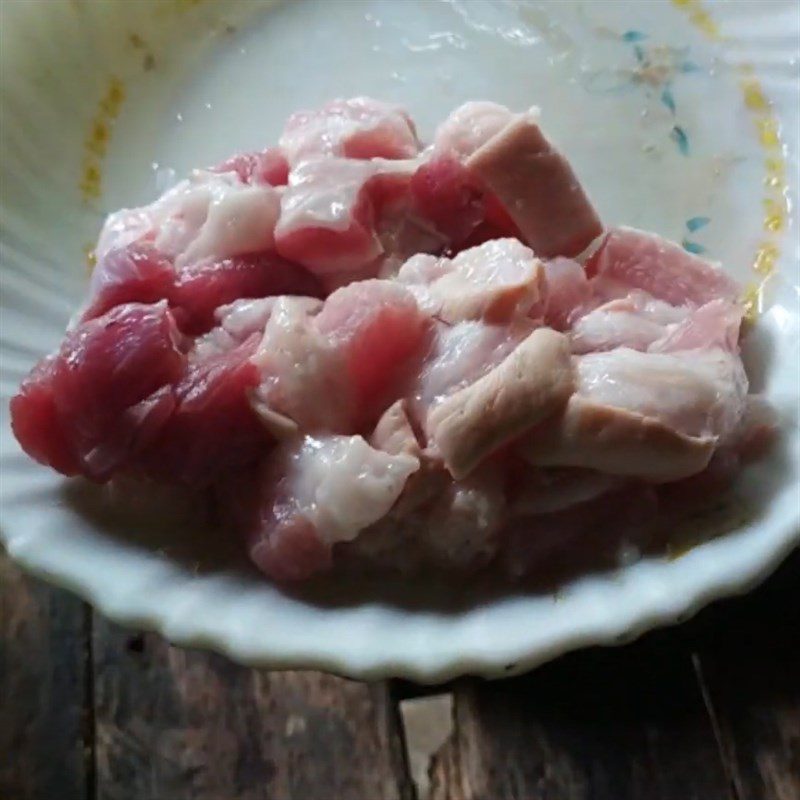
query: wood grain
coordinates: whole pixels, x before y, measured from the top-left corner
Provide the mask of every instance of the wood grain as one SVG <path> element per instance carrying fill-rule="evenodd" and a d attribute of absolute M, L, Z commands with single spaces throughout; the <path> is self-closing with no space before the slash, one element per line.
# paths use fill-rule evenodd
<path fill-rule="evenodd" d="M 74 597 L 21 574 L 0 548 L 0 797 L 4 800 L 84 800 L 90 787 L 91 777 L 90 759 L 84 749 L 91 734 L 84 712 L 87 689 L 86 656 L 84 645 L 88 609 Z"/>
<path fill-rule="evenodd" d="M 800 596 L 800 552 L 796 552 L 769 582 L 753 595 L 730 602 L 725 609 L 711 609 L 701 617 L 693 630 L 698 676 L 704 686 L 710 714 L 716 719 L 722 753 L 734 787 L 736 800 L 800 800 Z"/>
<path fill-rule="evenodd" d="M 644 800 L 729 797 L 728 780 L 719 758 L 715 739 L 689 660 L 662 656 L 649 649 L 634 649 L 624 653 L 594 652 L 568 657 L 525 678 L 493 684 L 467 681 L 457 689 L 456 710 L 457 735 L 452 744 L 459 753 L 447 756 L 444 773 L 433 796 L 440 800 L 515 800 L 551 799 Z"/>
<path fill-rule="evenodd" d="M 97 797 L 101 800 L 290 800 L 409 800 L 412 794 L 404 766 L 398 723 L 386 685 L 362 684 L 319 673 L 299 672 L 270 673 L 242 668 L 217 655 L 173 648 L 155 635 L 133 636 L 106 622 L 98 620 L 94 634 L 95 676 L 95 717 L 97 728 Z"/>
<path fill-rule="evenodd" d="M 431 763 L 431 798 L 441 800 L 800 800 L 800 605 L 797 601 L 800 551 L 759 591 L 715 605 L 684 626 L 650 633 L 634 644 L 614 649 L 595 649 L 568 655 L 521 678 L 495 682 L 463 680 L 445 688 L 422 689 L 409 683 L 361 684 L 317 673 L 269 673 L 241 668 L 216 655 L 172 648 L 156 635 L 133 635 L 93 615 L 71 596 L 25 577 L 0 555 L 0 799 L 9 800 L 413 800 L 397 712 L 398 698 L 448 690 L 454 693 L 455 732 Z"/>
<path fill-rule="evenodd" d="M 800 554 L 796 554 L 769 584 L 749 598 L 726 602 L 703 613 L 697 620 L 679 628 L 653 632 L 636 643 L 617 650 L 596 649 L 569 655 L 520 679 L 493 683 L 465 680 L 456 685 L 455 735 L 433 763 L 433 799 L 443 800 L 691 800 L 800 800 L 800 625 L 797 580 L 800 575 Z"/>

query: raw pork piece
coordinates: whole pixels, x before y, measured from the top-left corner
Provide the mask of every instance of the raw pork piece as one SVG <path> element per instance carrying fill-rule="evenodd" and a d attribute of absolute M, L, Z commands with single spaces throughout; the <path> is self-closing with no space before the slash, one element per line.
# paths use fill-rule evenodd
<path fill-rule="evenodd" d="M 539 257 L 576 256 L 586 249 L 602 232 L 602 225 L 568 162 L 546 139 L 537 125 L 537 114 L 529 113 L 517 116 L 498 133 L 475 151 L 466 161 L 466 166 L 500 201 L 521 232 L 525 241 Z"/>
<path fill-rule="evenodd" d="M 712 437 L 723 440 L 738 426 L 744 412 L 748 383 L 740 360 L 737 356 L 719 349 L 666 353 L 640 353 L 624 347 L 610 352 L 589 354 L 576 359 L 578 394 L 593 402 L 617 408 L 622 408 L 657 419 L 689 436 Z"/>
<path fill-rule="evenodd" d="M 341 353 L 331 348 L 314 326 L 313 317 L 321 307 L 321 302 L 305 298 L 280 297 L 274 303 L 260 343 L 253 358 L 260 375 L 259 385 L 253 394 L 254 408 L 278 437 L 296 433 L 299 427 L 308 430 L 349 430 L 350 393 L 344 377 L 344 358 Z"/>
<path fill-rule="evenodd" d="M 422 447 L 412 424 L 407 401 L 401 400 L 393 404 L 380 419 L 370 440 L 372 446 L 393 455 L 408 455 L 418 460 L 419 468 L 408 477 L 402 493 L 390 511 L 351 542 L 337 546 L 337 561 L 343 565 L 367 566 L 406 574 L 430 568 L 471 572 L 489 563 L 496 553 L 498 545 L 497 533 L 504 520 L 505 502 L 503 487 L 505 477 L 504 460 L 490 460 L 476 469 L 465 479 L 455 482 L 434 453 Z"/>
<path fill-rule="evenodd" d="M 496 103 L 484 101 L 469 101 L 455 109 L 436 130 L 434 138 L 434 148 L 439 151 L 452 154 L 461 159 L 466 159 L 513 121 L 515 115 L 506 107 Z"/>
<path fill-rule="evenodd" d="M 157 248 L 173 260 L 177 268 L 206 259 L 220 260 L 234 256 L 271 250 L 273 246 L 273 236 L 280 209 L 280 193 L 269 184 L 251 185 L 243 183 L 235 173 L 229 172 L 222 174 L 198 171 L 187 180 L 180 183 L 149 207 L 143 209 L 153 222 L 155 235 L 154 242 Z M 115 223 L 112 215 L 101 236 L 97 254 L 99 265 L 107 249 L 106 242 L 118 246 L 125 246 L 114 235 Z"/>
<path fill-rule="evenodd" d="M 173 410 L 149 446 L 136 460 L 136 468 L 153 478 L 169 483 L 191 486 L 207 486 L 230 471 L 247 466 L 254 468 L 259 459 L 271 446 L 273 440 L 251 405 L 250 396 L 259 382 L 259 372 L 251 359 L 260 338 L 256 333 L 229 351 L 209 357 L 191 357 L 183 374 L 172 389 Z"/>
<path fill-rule="evenodd" d="M 330 563 L 333 544 L 353 540 L 358 533 L 387 514 L 401 493 L 407 479 L 419 466 L 417 459 L 407 455 L 392 455 L 372 448 L 359 436 L 323 436 L 318 438 L 308 437 L 287 444 L 274 452 L 263 469 L 255 507 L 248 509 L 245 515 L 251 558 L 266 574 L 280 581 L 300 580 L 327 568 Z"/>
<path fill-rule="evenodd" d="M 174 287 L 167 295 L 183 330 L 194 335 L 207 331 L 214 325 L 216 309 L 242 298 L 259 298 L 283 295 L 295 295 L 317 297 L 322 295 L 323 291 L 317 279 L 303 268 L 288 262 L 271 252 L 258 255 L 230 257 L 221 261 L 208 260 L 186 266 L 176 274 Z"/>
<path fill-rule="evenodd" d="M 175 403 L 170 386 L 184 373 L 186 363 L 182 340 L 165 302 L 152 305 L 128 304 L 117 307 L 101 317 L 83 323 L 68 333 L 58 352 L 41 362 L 24 382 L 10 404 L 12 427 L 21 444 L 32 457 L 69 475 L 80 474 L 97 481 L 106 481 L 117 471 L 126 468 L 155 438 L 174 409 Z"/>
<path fill-rule="evenodd" d="M 171 484 L 206 486 L 227 470 L 256 461 L 269 446 L 271 441 L 249 402 L 249 393 L 258 383 L 259 373 L 250 360 L 259 338 L 254 337 L 214 357 L 196 357 L 194 353 L 184 354 L 185 344 L 164 301 L 155 305 L 129 304 L 119 306 L 102 316 L 79 325 L 68 336 L 58 353 L 46 360 L 30 377 L 12 403 L 12 420 L 16 435 L 33 456 L 68 474 L 80 474 L 102 483 L 120 472 L 131 471 Z"/>
<path fill-rule="evenodd" d="M 288 186 L 281 200 L 281 214 L 275 232 L 277 251 L 283 256 L 323 276 L 339 273 L 354 274 L 359 277 L 373 277 L 378 274 L 383 247 L 377 233 L 381 205 L 392 195 L 403 192 L 416 168 L 416 162 L 391 162 L 361 161 L 339 158 L 328 158 L 304 162 L 291 172 Z M 364 269 L 372 266 L 371 275 L 363 276 Z"/>
<path fill-rule="evenodd" d="M 517 116 L 504 106 L 494 103 L 472 101 L 459 106 L 436 130 L 431 159 L 422 165 L 415 176 L 412 186 L 416 207 L 424 218 L 429 220 L 448 237 L 451 248 L 456 250 L 477 245 L 492 239 L 507 237 L 524 238 L 508 210 L 482 179 L 467 168 L 465 163 L 472 154 L 514 120 Z M 539 113 L 533 108 L 530 113 Z"/>
<path fill-rule="evenodd" d="M 657 236 L 623 227 L 605 231 L 568 162 L 542 134 L 536 108 L 520 114 L 493 103 L 469 102 L 452 112 L 423 151 L 409 115 L 395 106 L 360 96 L 291 117 L 278 146 L 240 154 L 192 175 L 148 205 L 111 214 L 100 233 L 89 300 L 57 352 L 39 362 L 10 404 L 13 429 L 27 453 L 62 472 L 102 482 L 180 485 L 201 503 L 211 494 L 221 518 L 245 537 L 253 562 L 276 581 L 301 581 L 328 569 L 377 569 L 412 574 L 443 570 L 466 577 L 492 564 L 513 576 L 563 577 L 581 570 L 613 566 L 658 543 L 685 511 L 701 510 L 732 483 L 744 463 L 763 454 L 776 435 L 777 421 L 749 390 L 739 351 L 742 317 L 739 286 L 716 266 Z"/>
<path fill-rule="evenodd" d="M 420 312 L 411 293 L 395 282 L 374 280 L 355 283 L 332 294 L 321 308 L 299 298 L 282 298 L 274 306 L 255 358 L 262 376 L 257 395 L 260 406 L 292 420 L 304 430 L 326 430 L 350 434 L 370 420 L 375 423 L 383 407 L 392 402 L 392 393 L 399 391 L 403 381 L 419 367 L 418 357 L 424 352 L 430 325 L 428 318 Z"/>
<path fill-rule="evenodd" d="M 341 148 L 335 147 L 323 153 L 309 152 L 292 170 L 287 191 L 282 200 L 281 218 L 276 229 L 277 249 L 284 256 L 330 279 L 349 275 L 351 280 L 389 274 L 397 262 L 419 252 L 440 252 L 447 248 L 460 249 L 479 228 L 488 227 L 493 236 L 515 234 L 518 230 L 498 203 L 452 152 L 442 150 L 426 156 L 395 161 L 377 158 L 367 161 L 341 157 Z"/>
<path fill-rule="evenodd" d="M 656 300 L 641 291 L 635 290 L 625 297 L 608 302 L 579 317 L 572 327 L 571 338 L 573 352 L 581 354 L 623 347 L 645 351 L 667 336 L 691 314 L 689 308 L 677 308 L 662 301 Z M 704 345 L 712 345 L 710 340 Z"/>
<path fill-rule="evenodd" d="M 569 329 L 574 321 L 589 310 L 595 303 L 592 290 L 582 265 L 571 259 L 558 257 L 544 263 L 544 302 L 543 315 L 545 323 L 556 330 L 565 331 Z"/>
<path fill-rule="evenodd" d="M 446 397 L 476 381 L 498 364 L 522 341 L 531 333 L 535 326 L 530 320 L 520 319 L 509 325 L 490 325 L 477 321 L 462 322 L 451 326 L 440 322 L 435 325 L 433 342 L 416 381 L 409 394 L 412 417 L 422 421 L 430 408 L 443 401 Z"/>
<path fill-rule="evenodd" d="M 81 318 L 87 320 L 101 315 L 115 306 L 130 302 L 151 303 L 167 299 L 183 332 L 195 335 L 213 328 L 216 308 L 241 298 L 256 298 L 284 294 L 321 296 L 322 290 L 316 278 L 301 267 L 286 261 L 273 253 L 230 257 L 222 260 L 204 260 L 176 270 L 170 260 L 148 242 L 135 242 L 127 248 L 109 252 L 93 274 L 93 301 Z"/>
<path fill-rule="evenodd" d="M 442 241 L 450 247 L 457 247 L 467 240 L 485 220 L 487 215 L 485 192 L 481 190 L 472 176 L 460 161 L 448 154 L 435 154 L 419 166 L 410 181 L 410 207 L 402 209 L 405 215 L 412 214 L 429 225 L 442 236 Z"/>
<path fill-rule="evenodd" d="M 407 186 L 397 179 L 391 184 L 389 198 L 383 200 L 377 226 L 378 234 L 385 254 L 381 267 L 381 276 L 393 275 L 405 259 L 420 253 L 452 255 L 494 239 L 520 237 L 517 227 L 494 196 L 484 188 L 453 154 L 434 151 L 425 153 L 417 162 L 401 162 L 416 167 Z"/>
<path fill-rule="evenodd" d="M 744 314 L 744 309 L 740 304 L 718 299 L 709 302 L 694 310 L 683 320 L 650 345 L 649 350 L 653 352 L 667 352 L 717 348 L 733 353 L 738 353 L 740 329 Z"/>
<path fill-rule="evenodd" d="M 157 249 L 150 240 L 138 240 L 124 246 L 108 250 L 93 270 L 90 287 L 90 304 L 81 317 L 86 320 L 101 316 L 116 306 L 134 302 L 148 304 L 169 298 L 174 288 L 175 272 L 171 259 Z"/>
<path fill-rule="evenodd" d="M 542 266 L 530 249 L 513 239 L 497 239 L 461 252 L 453 259 L 421 254 L 409 259 L 398 272 L 397 279 L 410 288 L 425 311 L 447 323 L 453 324 L 464 321 L 482 319 L 489 323 L 506 323 L 515 317 L 526 315 L 541 298 Z"/>
<path fill-rule="evenodd" d="M 321 289 L 315 279 L 302 268 L 279 257 L 273 252 L 273 234 L 280 206 L 280 196 L 270 185 L 247 186 L 233 173 L 217 175 L 198 171 L 148 207 L 111 214 L 105 225 L 96 249 L 97 262 L 92 279 L 90 304 L 82 318 L 89 319 L 125 302 L 153 302 L 166 298 L 176 310 L 177 321 L 184 330 L 193 334 L 207 330 L 213 325 L 213 312 L 218 306 L 243 297 L 256 297 L 281 293 L 318 295 Z"/>
<path fill-rule="evenodd" d="M 285 153 L 279 147 L 271 147 L 258 152 L 238 154 L 209 169 L 209 171 L 221 173 L 228 172 L 234 172 L 243 183 L 252 184 L 268 184 L 274 186 L 284 186 L 288 182 L 289 166 Z"/>
<path fill-rule="evenodd" d="M 487 565 L 495 557 L 499 544 L 498 534 L 505 518 L 505 501 L 503 493 L 504 472 L 501 464 L 485 464 L 462 481 L 456 482 L 442 469 L 431 462 L 410 476 L 400 497 L 389 512 L 375 523 L 362 531 L 353 541 L 337 544 L 335 552 L 336 562 L 344 568 L 351 566 L 407 574 L 421 571 L 440 570 L 469 573 Z"/>
<path fill-rule="evenodd" d="M 693 437 L 679 432 L 657 419 L 624 409 L 603 405 L 573 394 L 563 415 L 543 424 L 524 437 L 517 446 L 519 453 L 532 465 L 542 467 L 582 467 L 621 476 L 628 476 L 658 483 L 678 480 L 698 473 L 706 467 L 714 451 L 716 441 L 711 437 Z"/>
<path fill-rule="evenodd" d="M 399 107 L 366 97 L 332 100 L 318 110 L 297 112 L 290 117 L 280 139 L 280 146 L 285 152 L 292 167 L 304 161 L 326 156 L 343 157 L 353 159 L 370 159 L 378 157 L 389 159 L 405 159 L 415 157 L 420 149 L 413 122 L 406 112 Z"/>
<path fill-rule="evenodd" d="M 394 393 L 420 368 L 419 358 L 426 347 L 431 326 L 429 318 L 419 309 L 411 293 L 395 282 L 375 280 L 362 282 L 339 290 L 329 297 L 315 322 L 319 331 L 333 347 L 345 352 L 346 377 L 352 389 L 356 408 L 385 407 Z"/>
<path fill-rule="evenodd" d="M 744 412 L 747 383 L 739 358 L 720 350 L 707 350 L 670 354 L 643 354 L 624 347 L 605 353 L 595 353 L 575 359 L 578 390 L 570 400 L 563 415 L 535 429 L 521 443 L 520 452 L 531 463 L 538 466 L 576 466 L 658 482 L 678 480 L 702 471 L 707 465 L 716 447 L 735 433 Z"/>
<path fill-rule="evenodd" d="M 449 396 L 429 412 L 425 424 L 430 446 L 441 454 L 448 469 L 456 480 L 464 478 L 492 452 L 558 411 L 565 405 L 574 387 L 574 381 L 567 337 L 548 329 L 538 329 L 514 349 L 500 364 L 474 383 Z"/>
<path fill-rule="evenodd" d="M 717 299 L 735 302 L 741 291 L 737 283 L 716 265 L 657 235 L 622 226 L 609 232 L 587 263 L 587 271 L 591 275 L 616 281 L 632 289 L 641 289 L 656 298 L 676 306 L 691 304 L 698 306 Z"/>
<path fill-rule="evenodd" d="M 197 170 L 186 180 L 180 182 L 150 205 L 138 208 L 121 210 L 109 216 L 101 232 L 95 251 L 98 266 L 102 266 L 105 258 L 110 252 L 124 250 L 135 242 L 149 242 L 179 267 L 207 257 L 222 258 L 270 249 L 273 241 L 273 233 L 280 206 L 280 193 L 270 185 L 250 185 L 242 181 L 236 172 L 217 173 Z"/>

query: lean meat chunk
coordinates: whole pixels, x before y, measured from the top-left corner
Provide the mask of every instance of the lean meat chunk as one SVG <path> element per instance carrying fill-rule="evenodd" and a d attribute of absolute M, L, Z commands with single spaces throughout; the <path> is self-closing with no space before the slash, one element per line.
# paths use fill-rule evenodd
<path fill-rule="evenodd" d="M 486 205 L 484 195 L 469 172 L 460 161 L 448 154 L 435 154 L 419 166 L 410 181 L 410 209 L 413 214 L 434 228 L 451 247 L 463 243 L 486 218 Z"/>
<path fill-rule="evenodd" d="M 336 291 L 328 299 L 316 320 L 316 327 L 332 347 L 345 352 L 346 378 L 353 391 L 353 399 L 362 419 L 364 414 L 376 420 L 375 410 L 385 407 L 403 383 L 418 371 L 422 353 L 426 346 L 431 326 L 429 318 L 420 310 L 412 294 L 403 287 L 391 281 L 374 280 L 360 282 Z"/>
<path fill-rule="evenodd" d="M 168 298 L 173 290 L 175 279 L 175 271 L 171 260 L 149 241 L 139 240 L 119 248 L 108 250 L 93 271 L 90 286 L 90 302 L 82 318 L 86 320 L 103 315 L 116 306 L 133 302 L 149 304 Z"/>
<path fill-rule="evenodd" d="M 271 447 L 272 439 L 251 405 L 250 396 L 258 383 L 259 373 L 251 359 L 259 339 L 257 333 L 227 352 L 210 357 L 191 357 L 184 372 L 171 390 L 174 407 L 149 447 L 136 461 L 136 467 L 151 477 L 167 482 L 191 486 L 206 486 L 232 470 L 249 466 L 253 469 L 259 458 Z"/>
<path fill-rule="evenodd" d="M 273 235 L 281 199 L 271 185 L 247 186 L 234 173 L 218 174 L 197 172 L 147 208 L 120 211 L 110 216 L 105 225 L 96 250 L 97 263 L 92 278 L 90 303 L 82 318 L 91 319 L 124 302 L 154 302 L 165 298 L 175 310 L 178 323 L 186 332 L 194 334 L 208 330 L 212 324 L 216 307 L 243 297 L 257 297 L 282 293 L 316 295 L 322 291 L 315 279 L 300 266 L 286 261 L 273 252 Z"/>
<path fill-rule="evenodd" d="M 304 269 L 271 253 L 228 258 L 221 261 L 206 260 L 185 267 L 176 274 L 174 286 L 167 296 L 174 308 L 183 330 L 192 334 L 202 333 L 214 326 L 216 309 L 242 298 L 258 298 L 282 295 L 321 296 L 322 290 L 316 278 Z"/>
<path fill-rule="evenodd" d="M 175 401 L 170 386 L 184 374 L 186 362 L 182 349 L 182 338 L 164 301 L 155 305 L 129 304 L 118 306 L 103 316 L 83 323 L 68 333 L 58 352 L 42 362 L 23 383 L 18 394 L 11 401 L 12 428 L 26 451 L 36 459 L 67 474 L 82 474 L 96 481 L 107 481 L 115 471 L 129 467 L 133 461 L 155 438 L 174 409 Z"/>
<path fill-rule="evenodd" d="M 110 252 L 94 271 L 92 286 L 93 298 L 82 319 L 87 320 L 101 315 L 117 305 L 132 302 L 150 303 L 165 299 L 169 302 L 179 326 L 184 332 L 194 335 L 207 331 L 214 326 L 216 308 L 242 298 L 256 298 L 284 294 L 319 296 L 322 290 L 316 278 L 304 269 L 271 253 L 230 257 L 222 260 L 204 260 L 176 269 L 168 258 L 148 242 L 136 242 L 123 250 Z"/>

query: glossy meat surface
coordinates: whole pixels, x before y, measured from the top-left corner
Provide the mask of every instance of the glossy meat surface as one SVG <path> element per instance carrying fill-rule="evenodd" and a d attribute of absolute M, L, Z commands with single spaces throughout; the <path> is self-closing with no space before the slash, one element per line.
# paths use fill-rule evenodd
<path fill-rule="evenodd" d="M 723 495 L 745 462 L 761 457 L 776 434 L 776 415 L 751 391 L 740 355 L 743 315 L 740 287 L 720 267 L 654 234 L 624 227 L 605 229 L 566 157 L 545 136 L 537 109 L 518 113 L 494 103 L 474 100 L 451 112 L 424 148 L 409 113 L 393 104 L 359 96 L 292 114 L 277 145 L 234 155 L 213 167 L 194 171 L 150 204 L 110 214 L 100 233 L 88 297 L 57 350 L 37 364 L 10 403 L 13 432 L 28 455 L 62 473 L 103 483 L 119 478 L 174 484 L 214 497 L 222 526 L 240 536 L 254 563 L 274 581 L 302 581 L 332 569 L 372 569 L 411 573 L 443 569 L 463 576 L 493 566 L 515 577 L 565 568 L 609 566 L 664 539 L 660 525 Z"/>

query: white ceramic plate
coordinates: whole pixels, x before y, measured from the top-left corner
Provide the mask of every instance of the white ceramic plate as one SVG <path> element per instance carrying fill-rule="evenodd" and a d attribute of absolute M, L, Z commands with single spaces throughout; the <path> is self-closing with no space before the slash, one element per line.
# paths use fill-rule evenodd
<path fill-rule="evenodd" d="M 515 673 L 577 646 L 623 641 L 650 627 L 680 619 L 714 598 L 742 590 L 767 574 L 800 539 L 800 440 L 798 436 L 800 325 L 796 199 L 798 139 L 798 7 L 795 0 L 700 4 L 698 0 L 635 2 L 485 2 L 481 0 L 295 0 L 289 3 L 91 0 L 29 2 L 0 5 L 2 317 L 1 537 L 11 555 L 30 570 L 78 592 L 115 620 L 158 629 L 175 642 L 218 648 L 238 661 L 271 666 L 313 666 L 361 677 L 400 674 L 428 682 L 467 672 L 492 676 Z M 233 151 L 273 142 L 289 111 L 358 92 L 405 103 L 427 134 L 446 111 L 468 98 L 489 98 L 520 108 L 540 104 L 547 129 L 569 154 L 606 221 L 651 228 L 718 259 L 750 287 L 762 313 L 748 353 L 753 375 L 782 415 L 782 447 L 744 476 L 738 491 L 740 513 L 728 532 L 673 558 L 649 559 L 611 574 L 584 577 L 555 594 L 470 595 L 470 590 L 444 604 L 413 586 L 398 587 L 394 599 L 357 585 L 349 595 L 289 596 L 269 585 L 244 564 L 237 546 L 175 522 L 154 527 L 135 514 L 117 514 L 79 484 L 67 482 L 24 457 L 10 434 L 6 402 L 33 361 L 55 345 L 87 282 L 86 256 L 106 211 L 147 200 L 190 166 L 212 163 Z"/>

